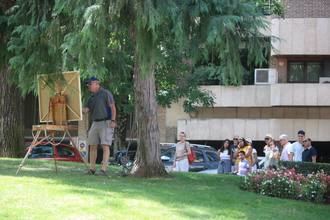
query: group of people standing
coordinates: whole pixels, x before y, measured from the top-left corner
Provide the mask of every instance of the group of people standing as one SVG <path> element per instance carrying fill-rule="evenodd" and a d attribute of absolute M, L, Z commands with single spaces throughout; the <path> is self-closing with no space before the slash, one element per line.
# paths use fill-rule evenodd
<path fill-rule="evenodd" d="M 220 158 L 218 169 L 218 173 L 237 173 L 237 175 L 246 175 L 250 171 L 257 170 L 257 151 L 252 146 L 252 141 L 250 138 L 246 138 L 235 136 L 232 142 L 228 139 L 225 140 L 223 145 L 218 151 Z"/>
<path fill-rule="evenodd" d="M 263 169 L 276 169 L 278 166 L 279 160 L 286 161 L 316 162 L 317 153 L 315 148 L 311 144 L 311 138 L 306 137 L 304 130 L 299 130 L 297 134 L 297 141 L 291 144 L 288 135 L 284 134 L 279 136 L 279 145 L 275 140 L 271 134 L 267 134 L 264 139 L 265 143 L 263 151 L 265 156 L 263 160 L 258 163 L 257 151 L 252 145 L 252 141 L 250 138 L 246 138 L 235 136 L 231 142 L 228 138 L 225 140 L 222 147 L 218 151 L 220 158 L 218 169 L 218 173 L 234 173 L 243 176 L 250 172 L 256 171 L 259 166 L 263 165 Z"/>

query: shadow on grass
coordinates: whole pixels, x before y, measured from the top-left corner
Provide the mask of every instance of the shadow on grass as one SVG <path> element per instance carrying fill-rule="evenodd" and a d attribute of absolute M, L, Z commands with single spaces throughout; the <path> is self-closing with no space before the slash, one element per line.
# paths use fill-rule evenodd
<path fill-rule="evenodd" d="M 171 177 L 165 178 L 156 178 L 146 179 L 131 177 L 122 177 L 120 174 L 120 168 L 113 166 L 110 169 L 110 177 L 84 175 L 85 168 L 84 164 L 76 163 L 58 162 L 59 173 L 55 174 L 53 161 L 33 160 L 28 160 L 18 176 L 14 175 L 20 162 L 18 159 L 0 159 L 0 176 L 10 176 L 18 178 L 24 178 L 28 177 L 52 179 L 48 184 L 59 184 L 71 186 L 65 189 L 69 193 L 82 194 L 95 197 L 111 196 L 113 194 L 118 194 L 122 198 L 142 200 L 149 200 L 157 202 L 169 208 L 184 218 L 202 219 L 217 218 L 225 219 L 229 218 L 234 219 L 269 219 L 273 218 L 308 219 L 326 219 L 330 213 L 323 210 L 325 207 L 308 203 L 264 197 L 248 192 L 240 191 L 239 186 L 240 178 L 235 176 L 226 176 L 190 173 L 186 174 L 171 174 Z M 314 213 L 319 213 L 315 217 Z"/>

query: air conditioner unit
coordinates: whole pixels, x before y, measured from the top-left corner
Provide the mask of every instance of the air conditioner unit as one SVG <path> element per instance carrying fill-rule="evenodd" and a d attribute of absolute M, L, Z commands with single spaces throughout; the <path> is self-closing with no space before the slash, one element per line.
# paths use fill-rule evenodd
<path fill-rule="evenodd" d="M 255 69 L 255 84 L 274 84 L 278 82 L 278 77 L 276 69 L 271 69 L 267 68 L 269 69 Z"/>
<path fill-rule="evenodd" d="M 319 83 L 330 83 L 330 77 L 320 77 L 319 79 Z"/>

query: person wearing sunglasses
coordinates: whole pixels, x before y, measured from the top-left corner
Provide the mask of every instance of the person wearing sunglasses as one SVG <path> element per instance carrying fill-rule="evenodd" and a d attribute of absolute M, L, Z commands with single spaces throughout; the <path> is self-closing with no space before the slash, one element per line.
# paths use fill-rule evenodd
<path fill-rule="evenodd" d="M 316 163 L 317 153 L 316 149 L 311 145 L 311 138 L 305 138 L 303 141 L 304 150 L 302 154 L 302 161 L 305 162 L 311 162 Z"/>

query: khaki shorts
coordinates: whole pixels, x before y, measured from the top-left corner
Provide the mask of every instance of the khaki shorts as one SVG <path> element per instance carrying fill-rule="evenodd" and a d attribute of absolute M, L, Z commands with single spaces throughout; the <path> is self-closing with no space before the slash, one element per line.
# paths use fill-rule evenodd
<path fill-rule="evenodd" d="M 99 122 L 94 121 L 89 131 L 88 132 L 88 144 L 91 145 L 99 145 L 97 144 L 105 145 L 109 145 L 109 147 L 112 143 L 114 131 L 114 128 L 111 128 L 110 125 L 111 120 L 106 120 L 108 121 L 97 121 Z"/>

